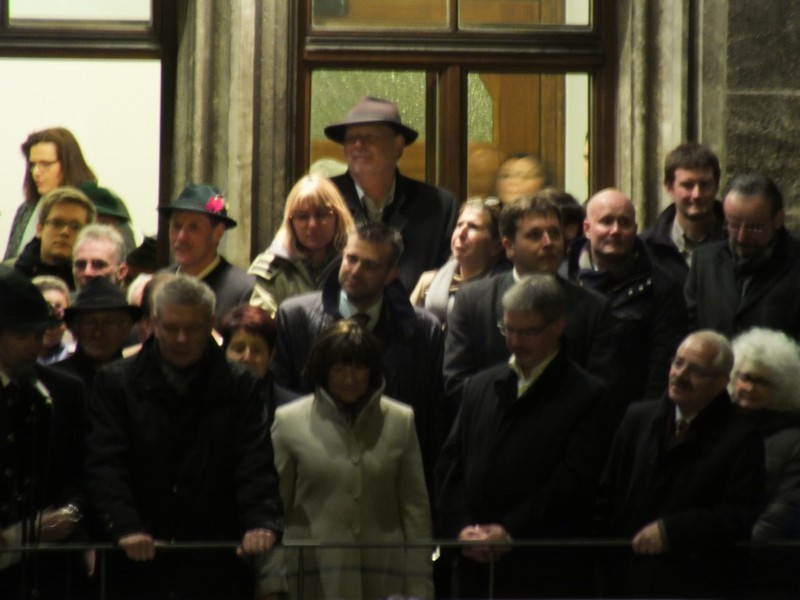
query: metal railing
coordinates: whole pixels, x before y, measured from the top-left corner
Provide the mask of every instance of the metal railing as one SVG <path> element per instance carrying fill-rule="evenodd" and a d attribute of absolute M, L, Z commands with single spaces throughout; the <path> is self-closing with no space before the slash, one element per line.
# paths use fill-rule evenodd
<path fill-rule="evenodd" d="M 629 539 L 596 538 L 571 538 L 567 539 L 543 539 L 488 542 L 484 541 L 463 542 L 451 540 L 433 540 L 426 542 L 391 543 L 387 542 L 323 542 L 315 540 L 298 540 L 286 541 L 282 545 L 285 549 L 298 551 L 297 578 L 298 600 L 302 600 L 303 580 L 305 568 L 306 553 L 337 549 L 382 550 L 392 549 L 415 550 L 429 550 L 433 561 L 439 560 L 446 550 L 455 550 L 471 546 L 489 548 L 487 599 L 493 599 L 497 574 L 495 570 L 498 559 L 494 550 L 501 547 L 516 549 L 549 550 L 590 550 L 599 554 L 610 551 L 630 549 L 631 543 Z M 113 544 L 29 544 L 12 546 L 0 546 L 0 558 L 10 553 L 20 554 L 23 561 L 32 559 L 38 555 L 80 554 L 93 550 L 98 557 L 95 575 L 98 600 L 106 600 L 108 584 L 106 567 L 107 563 L 106 556 L 110 553 L 122 553 L 121 549 Z M 224 551 L 235 552 L 240 542 L 156 542 L 157 560 L 160 553 Z M 735 548 L 742 551 L 755 550 L 763 552 L 794 550 L 800 562 L 800 540 L 781 540 L 761 543 L 738 543 Z M 0 569 L 0 580 L 3 573 Z"/>

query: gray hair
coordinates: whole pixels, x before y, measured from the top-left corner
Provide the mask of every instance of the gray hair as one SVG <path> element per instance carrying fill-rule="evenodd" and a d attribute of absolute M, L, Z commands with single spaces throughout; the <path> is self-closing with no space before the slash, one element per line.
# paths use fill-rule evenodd
<path fill-rule="evenodd" d="M 564 288 L 552 274 L 532 274 L 523 278 L 506 291 L 502 299 L 503 308 L 510 312 L 526 312 L 535 311 L 541 314 L 547 324 L 552 323 L 567 314 L 569 299 Z"/>
<path fill-rule="evenodd" d="M 206 316 L 210 318 L 214 314 L 216 302 L 216 296 L 209 286 L 193 277 L 184 275 L 174 275 L 157 287 L 153 299 L 153 314 L 159 317 L 164 305 L 169 304 L 184 306 L 199 306 L 203 308 Z"/>
<path fill-rule="evenodd" d="M 717 351 L 711 366 L 718 373 L 727 377 L 729 374 L 733 365 L 733 351 L 729 340 L 723 335 L 716 331 L 708 329 L 704 329 L 692 333 L 683 340 L 685 341 L 691 338 L 697 338 L 715 347 Z"/>
<path fill-rule="evenodd" d="M 754 368 L 766 371 L 772 387 L 772 393 L 769 405 L 770 409 L 782 411 L 800 411 L 800 346 L 783 332 L 764 328 L 753 328 L 735 338 L 733 344 L 735 358 L 731 376 L 730 391 L 734 391 L 736 375 Z"/>
<path fill-rule="evenodd" d="M 113 247 L 117 267 L 125 261 L 126 255 L 126 246 L 123 237 L 116 228 L 110 225 L 97 223 L 93 223 L 82 228 L 74 244 L 73 255 L 82 244 L 87 241 L 110 241 Z"/>

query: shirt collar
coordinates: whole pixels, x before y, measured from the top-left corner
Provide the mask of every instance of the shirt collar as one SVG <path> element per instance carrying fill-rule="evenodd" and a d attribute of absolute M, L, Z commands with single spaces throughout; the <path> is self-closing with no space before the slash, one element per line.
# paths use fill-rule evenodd
<path fill-rule="evenodd" d="M 221 261 L 221 256 L 218 254 L 206 268 L 195 276 L 197 280 L 202 280 L 212 271 L 218 266 Z M 181 270 L 179 266 L 177 273 L 181 274 Z"/>
<path fill-rule="evenodd" d="M 364 310 L 359 309 L 349 301 L 344 291 L 341 290 L 339 300 L 339 311 L 343 318 L 348 319 L 359 313 L 367 314 L 369 317 L 367 328 L 370 332 L 374 330 L 380 316 L 383 300 L 382 296 L 376 303 Z"/>
<path fill-rule="evenodd" d="M 521 397 L 538 379 L 557 354 L 558 350 L 539 363 L 531 372 L 530 377 L 525 378 L 522 370 L 517 363 L 516 356 L 512 354 L 509 360 L 509 366 L 513 372 L 517 375 L 517 398 Z"/>

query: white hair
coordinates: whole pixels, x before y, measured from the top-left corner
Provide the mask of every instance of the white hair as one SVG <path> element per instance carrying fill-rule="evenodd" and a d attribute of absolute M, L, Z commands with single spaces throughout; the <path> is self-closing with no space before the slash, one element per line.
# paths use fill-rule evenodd
<path fill-rule="evenodd" d="M 781 411 L 800 412 L 800 346 L 783 332 L 764 328 L 753 328 L 735 338 L 733 342 L 734 356 L 734 364 L 731 374 L 730 390 L 734 389 L 735 379 L 739 372 L 745 372 L 751 369 L 758 369 L 766 372 L 771 383 L 772 393 L 768 408 Z"/>

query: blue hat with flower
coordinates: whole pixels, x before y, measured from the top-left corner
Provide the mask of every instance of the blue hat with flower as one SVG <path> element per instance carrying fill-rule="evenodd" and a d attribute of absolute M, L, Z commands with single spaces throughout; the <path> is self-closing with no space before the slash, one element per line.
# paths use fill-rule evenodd
<path fill-rule="evenodd" d="M 228 205 L 220 190 L 212 185 L 204 184 L 188 183 L 174 202 L 168 205 L 158 206 L 158 212 L 168 218 L 174 210 L 182 210 L 202 213 L 223 223 L 226 229 L 235 228 L 238 223 L 227 215 Z"/>

